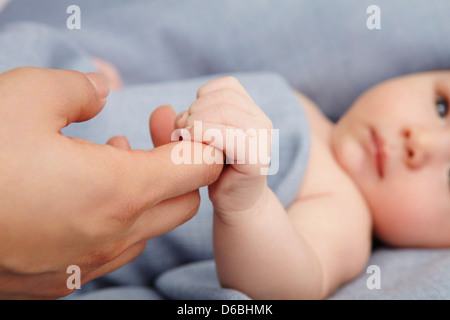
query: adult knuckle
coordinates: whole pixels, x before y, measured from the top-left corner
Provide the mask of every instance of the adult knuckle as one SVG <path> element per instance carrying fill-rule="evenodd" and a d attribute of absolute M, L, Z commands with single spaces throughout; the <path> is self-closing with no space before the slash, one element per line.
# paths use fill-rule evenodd
<path fill-rule="evenodd" d="M 138 217 L 141 212 L 145 210 L 145 207 L 142 207 L 141 203 L 143 202 L 136 199 L 135 201 L 131 195 L 125 199 L 116 200 L 118 201 L 115 212 L 111 213 L 108 219 L 110 223 L 111 229 L 118 231 L 126 230 L 130 228 L 134 224 Z M 152 198 L 150 193 L 149 198 L 151 202 Z"/>

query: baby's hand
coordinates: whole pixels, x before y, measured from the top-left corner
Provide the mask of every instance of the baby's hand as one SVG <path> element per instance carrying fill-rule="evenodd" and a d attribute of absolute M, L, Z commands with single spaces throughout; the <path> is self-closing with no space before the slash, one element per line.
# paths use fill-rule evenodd
<path fill-rule="evenodd" d="M 216 213 L 250 212 L 263 202 L 267 188 L 267 181 L 265 173 L 270 164 L 272 122 L 255 103 L 241 84 L 234 77 L 224 77 L 210 82 L 202 86 L 197 93 L 197 100 L 190 106 L 189 111 L 185 111 L 179 114 L 175 121 L 175 128 L 180 129 L 184 128 L 189 131 L 191 139 L 212 146 L 225 154 L 227 163 L 219 179 L 213 184 L 209 186 L 209 195 Z"/>

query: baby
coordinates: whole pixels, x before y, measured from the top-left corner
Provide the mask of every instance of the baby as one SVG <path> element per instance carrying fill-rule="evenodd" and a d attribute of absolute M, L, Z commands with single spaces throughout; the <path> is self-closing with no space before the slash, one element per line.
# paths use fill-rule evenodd
<path fill-rule="evenodd" d="M 373 233 L 385 243 L 397 246 L 420 247 L 450 247 L 450 122 L 447 99 L 450 95 L 450 73 L 442 71 L 416 74 L 392 79 L 378 85 L 364 93 L 337 123 L 330 122 L 312 101 L 298 92 L 298 97 L 307 115 L 311 131 L 311 144 L 310 157 L 304 179 L 295 201 L 286 210 L 268 186 L 266 176 L 261 174 L 261 168 L 268 165 L 258 162 L 253 164 L 230 161 L 217 181 L 209 187 L 209 195 L 214 207 L 214 252 L 219 279 L 222 286 L 239 290 L 254 299 L 324 299 L 339 287 L 360 274 L 366 266 L 371 250 Z M 223 131 L 228 128 L 247 129 L 272 129 L 272 123 L 235 78 L 225 77 L 207 83 L 198 90 L 196 101 L 175 119 L 175 128 L 193 130 L 200 120 L 203 126 Z M 236 152 L 221 148 L 226 157 L 235 157 Z"/>

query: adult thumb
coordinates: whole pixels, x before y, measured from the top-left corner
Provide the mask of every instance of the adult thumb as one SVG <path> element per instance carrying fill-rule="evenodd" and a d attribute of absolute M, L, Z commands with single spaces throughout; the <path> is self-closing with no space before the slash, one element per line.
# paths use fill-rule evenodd
<path fill-rule="evenodd" d="M 71 70 L 59 70 L 29 67 L 21 67 L 6 72 L 0 75 L 0 95 L 4 104 L 16 106 L 11 112 L 20 117 L 21 121 L 25 121 L 36 130 L 36 128 L 58 132 L 64 127 L 73 122 L 80 122 L 88 120 L 97 115 L 104 107 L 109 91 L 108 83 L 100 75 L 93 73 L 84 74 L 80 72 Z"/>

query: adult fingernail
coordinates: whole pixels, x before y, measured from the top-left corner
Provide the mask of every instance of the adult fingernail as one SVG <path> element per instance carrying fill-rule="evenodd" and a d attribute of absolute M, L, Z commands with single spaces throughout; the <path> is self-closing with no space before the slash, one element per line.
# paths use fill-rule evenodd
<path fill-rule="evenodd" d="M 86 73 L 86 76 L 91 82 L 95 87 L 99 95 L 102 100 L 106 98 L 109 94 L 110 90 L 110 88 L 109 84 L 104 77 L 97 73 Z"/>

